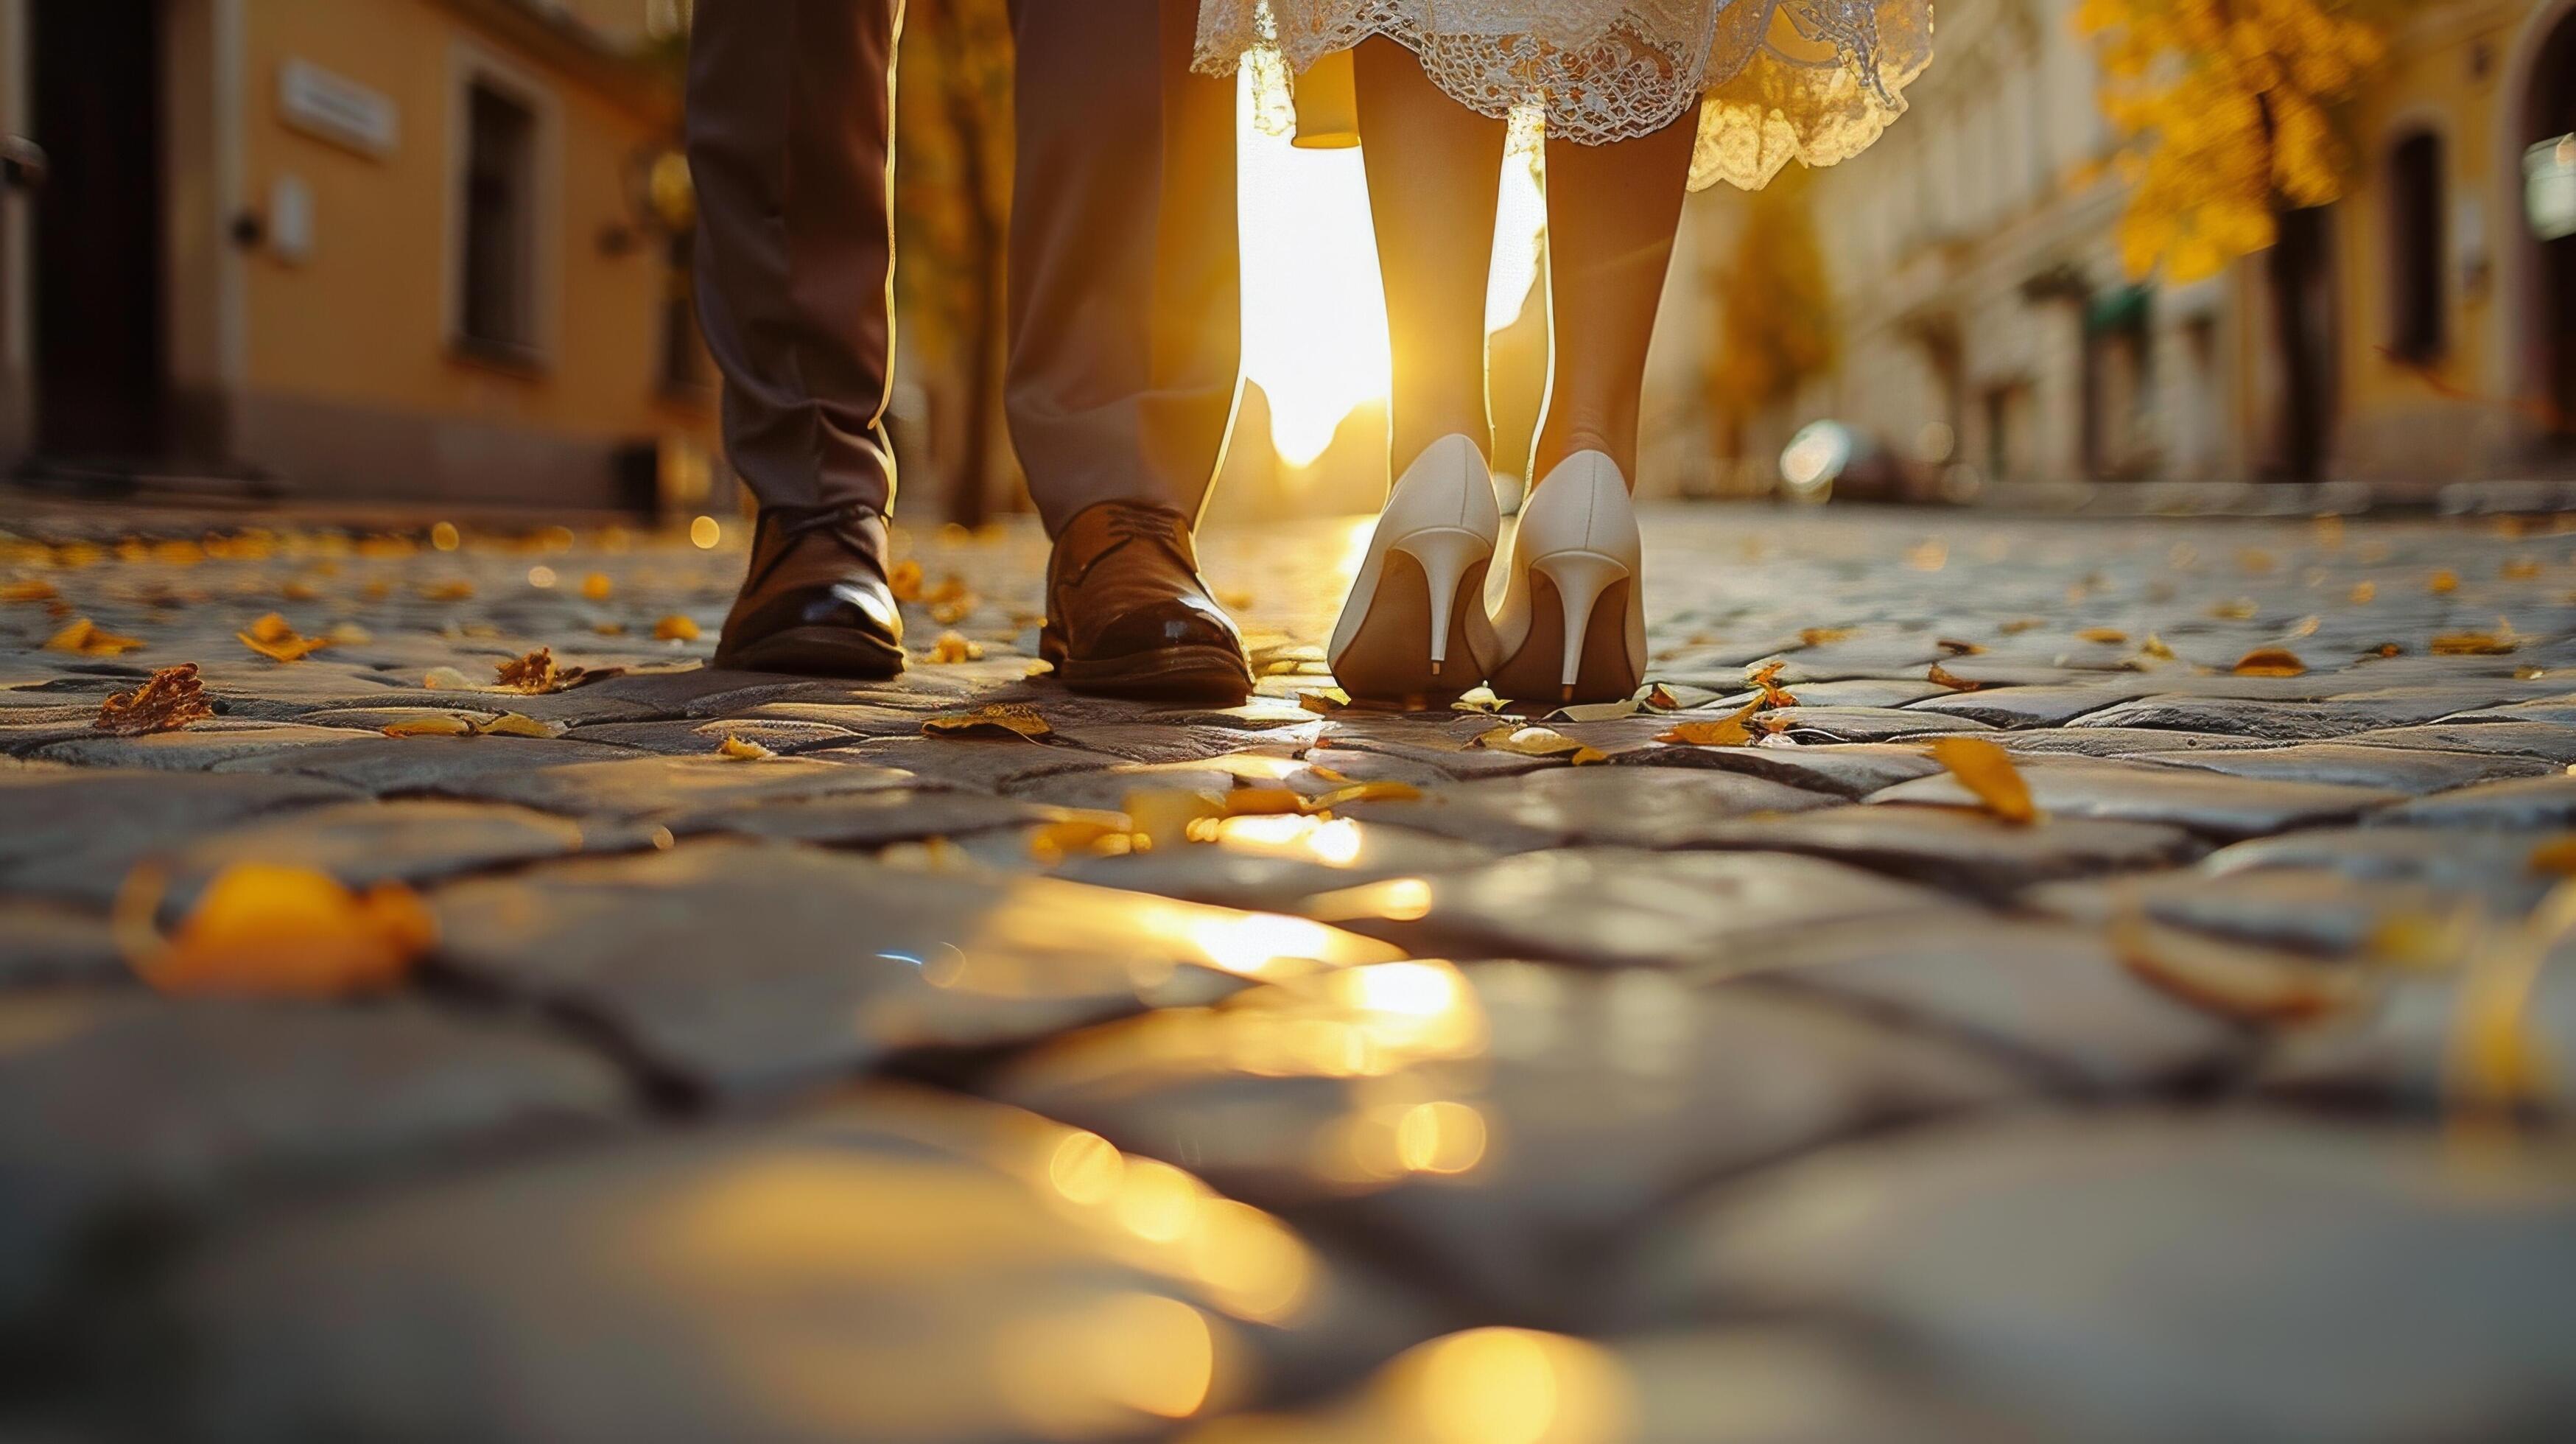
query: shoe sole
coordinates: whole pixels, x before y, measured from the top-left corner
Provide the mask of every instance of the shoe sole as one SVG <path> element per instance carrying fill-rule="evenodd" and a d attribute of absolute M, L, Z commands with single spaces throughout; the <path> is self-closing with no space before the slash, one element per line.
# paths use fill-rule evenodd
<path fill-rule="evenodd" d="M 900 647 L 845 627 L 792 627 L 734 649 L 719 649 L 711 664 L 718 668 L 864 680 L 885 680 L 900 676 L 906 661 Z"/>
<path fill-rule="evenodd" d="M 1445 658 L 1435 673 L 1427 648 L 1431 625 L 1430 577 L 1416 558 L 1402 551 L 1388 552 L 1366 614 L 1333 670 L 1333 680 L 1352 698 L 1402 705 L 1417 710 L 1444 710 L 1465 691 L 1485 681 L 1468 634 L 1469 610 L 1482 607 L 1489 562 L 1475 562 L 1460 576 L 1451 610 Z"/>
<path fill-rule="evenodd" d="M 1220 701 L 1233 705 L 1247 700 L 1253 691 L 1248 665 L 1240 652 L 1217 646 L 1176 646 L 1125 657 L 1102 659 L 1054 658 L 1056 676 L 1071 690 L 1088 694 L 1140 700 L 1173 701 Z"/>

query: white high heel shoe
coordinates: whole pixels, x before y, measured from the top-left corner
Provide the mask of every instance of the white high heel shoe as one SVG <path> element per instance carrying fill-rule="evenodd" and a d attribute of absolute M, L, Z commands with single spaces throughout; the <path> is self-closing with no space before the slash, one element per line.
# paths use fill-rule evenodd
<path fill-rule="evenodd" d="M 1642 540 L 1624 478 L 1608 455 L 1589 450 L 1571 455 L 1532 491 L 1522 511 L 1506 574 L 1506 592 L 1493 625 L 1500 653 L 1489 680 L 1496 695 L 1511 700 L 1609 701 L 1627 698 L 1642 682 L 1647 656 L 1640 576 Z"/>
<path fill-rule="evenodd" d="M 1500 515 L 1488 466 L 1474 442 L 1463 434 L 1444 437 L 1427 447 L 1393 486 L 1327 648 L 1328 663 L 1338 684 L 1354 698 L 1443 705 L 1484 680 L 1486 667 L 1497 654 L 1483 602 L 1484 582 L 1499 534 Z"/>

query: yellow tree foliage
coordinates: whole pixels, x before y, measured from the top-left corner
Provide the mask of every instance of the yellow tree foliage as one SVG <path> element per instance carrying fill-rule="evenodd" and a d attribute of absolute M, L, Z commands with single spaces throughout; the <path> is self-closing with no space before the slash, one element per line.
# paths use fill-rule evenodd
<path fill-rule="evenodd" d="M 1745 195 L 1743 220 L 1731 256 L 1716 269 L 1714 293 L 1719 298 L 1718 343 L 1707 379 L 1715 412 L 1737 422 L 1765 405 L 1789 398 L 1803 380 L 1826 369 L 1832 362 L 1831 302 L 1809 200 L 1810 174 L 1803 165 L 1785 167 L 1766 188 Z"/>
<path fill-rule="evenodd" d="M 2184 282 L 2214 274 L 2233 258 L 2267 248 L 2277 237 L 2279 212 L 2326 204 L 2342 196 L 2355 172 L 2355 152 L 2334 123 L 2337 108 L 2354 95 L 2385 52 L 2395 0 L 2083 0 L 2075 22 L 2095 39 L 2101 64 L 2100 105 L 2127 142 L 2120 166 L 2133 187 L 2120 235 L 2125 264 L 2136 275 L 2163 267 L 2170 280 Z"/>

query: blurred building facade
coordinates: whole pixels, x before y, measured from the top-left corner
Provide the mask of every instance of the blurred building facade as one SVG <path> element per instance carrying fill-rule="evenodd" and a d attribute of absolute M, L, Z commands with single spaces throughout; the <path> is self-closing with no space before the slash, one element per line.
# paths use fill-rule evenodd
<path fill-rule="evenodd" d="M 0 218 L 0 462 L 73 471 L 266 475 L 298 495 L 596 507 L 702 498 L 716 407 L 685 289 L 685 175 L 663 160 L 676 144 L 679 0 L 0 0 L 0 127 L 45 149 L 43 184 L 7 192 Z"/>
<path fill-rule="evenodd" d="M 1909 91 L 1910 112 L 1866 153 L 1814 176 L 1813 217 L 1832 294 L 1835 364 L 1747 429 L 1742 471 L 1763 474 L 1798 425 L 1828 416 L 1854 424 L 1925 475 L 1962 485 L 2078 479 L 2246 479 L 2278 474 L 2286 446 L 2281 369 L 2263 258 L 2250 256 L 2208 280 L 2177 286 L 2126 274 L 2116 235 L 2125 201 L 2090 42 L 2072 23 L 2077 0 L 1956 0 L 1942 10 L 1939 59 Z M 2343 200 L 2291 220 L 2320 230 L 2305 343 L 2326 359 L 2325 476 L 2408 482 L 2566 473 L 2576 417 L 2576 238 L 2542 239 L 2527 212 L 2525 151 L 2576 129 L 2576 0 L 2462 0 L 2412 8 L 2393 38 L 2389 62 L 2349 117 L 2359 173 Z M 1686 297 L 1668 300 L 1664 394 L 1681 396 L 1705 339 Z M 1742 200 L 1721 192 L 1693 207 L 1702 253 L 1721 254 Z M 1729 485 L 1724 458 L 1712 478 L 1678 454 L 1666 466 L 1684 489 Z M 1708 275 L 1677 270 L 1676 286 L 1708 287 Z"/>

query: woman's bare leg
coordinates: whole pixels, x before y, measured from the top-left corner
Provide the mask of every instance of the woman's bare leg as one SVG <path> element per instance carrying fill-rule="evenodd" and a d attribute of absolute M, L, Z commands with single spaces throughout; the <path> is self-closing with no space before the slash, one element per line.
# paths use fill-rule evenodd
<path fill-rule="evenodd" d="M 1466 434 L 1490 457 L 1491 431 L 1486 399 L 1485 305 L 1507 125 L 1468 110 L 1429 81 L 1411 50 L 1380 36 L 1363 42 L 1354 52 L 1356 97 L 1392 346 L 1391 457 L 1398 475 L 1432 442 L 1452 434 Z"/>
<path fill-rule="evenodd" d="M 1644 137 L 1594 147 L 1551 140 L 1546 156 L 1550 295 L 1553 347 L 1551 385 L 1530 474 L 1535 484 L 1573 453 L 1593 449 L 1609 454 L 1633 489 L 1636 478 L 1640 403 L 1647 351 L 1673 248 L 1693 153 L 1698 117 L 1696 108 L 1668 128 Z"/>

